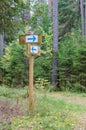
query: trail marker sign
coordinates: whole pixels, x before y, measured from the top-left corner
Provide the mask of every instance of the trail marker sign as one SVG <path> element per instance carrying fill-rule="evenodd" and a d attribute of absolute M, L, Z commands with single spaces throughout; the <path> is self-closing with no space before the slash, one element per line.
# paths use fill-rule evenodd
<path fill-rule="evenodd" d="M 27 53 L 28 53 L 30 57 L 29 58 L 29 88 L 28 86 L 29 92 L 29 112 L 33 112 L 34 108 L 34 101 L 33 86 L 33 82 L 34 80 L 33 79 L 34 75 L 33 77 L 34 62 L 33 63 L 34 59 L 35 54 L 36 55 L 40 55 L 40 46 L 36 44 L 42 43 L 42 35 L 40 34 L 37 35 L 33 34 L 26 34 L 28 35 L 23 35 L 19 36 L 19 43 L 22 44 L 26 44 L 27 46 Z"/>
<path fill-rule="evenodd" d="M 30 49 L 31 49 L 31 53 L 36 54 L 38 53 L 38 46 L 31 46 Z"/>
<path fill-rule="evenodd" d="M 33 34 L 27 34 L 25 35 L 20 35 L 19 38 L 19 43 L 21 44 L 34 43 L 42 43 L 42 35 L 40 34 L 37 35 Z"/>
<path fill-rule="evenodd" d="M 40 46 L 37 45 L 27 44 L 27 53 L 30 55 L 38 55 L 39 57 L 40 53 Z"/>
<path fill-rule="evenodd" d="M 38 35 L 27 35 L 26 38 L 26 43 L 29 43 L 34 42 L 32 43 L 38 42 Z"/>

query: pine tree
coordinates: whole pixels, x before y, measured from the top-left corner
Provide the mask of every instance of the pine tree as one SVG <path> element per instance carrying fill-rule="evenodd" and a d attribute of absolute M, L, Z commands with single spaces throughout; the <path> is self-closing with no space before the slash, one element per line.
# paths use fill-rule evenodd
<path fill-rule="evenodd" d="M 53 0 L 53 49 L 52 47 L 53 51 L 53 59 L 52 63 L 53 61 L 52 66 L 52 83 L 55 87 L 57 83 L 57 67 L 58 65 L 57 58 L 58 44 L 58 0 Z"/>

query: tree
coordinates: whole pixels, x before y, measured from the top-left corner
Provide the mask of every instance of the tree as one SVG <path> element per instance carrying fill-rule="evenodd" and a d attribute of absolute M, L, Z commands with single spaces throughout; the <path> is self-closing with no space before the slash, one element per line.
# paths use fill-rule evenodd
<path fill-rule="evenodd" d="M 12 41 L 15 37 L 16 35 L 17 37 L 18 31 L 20 28 L 22 24 L 23 22 L 23 24 L 25 23 L 24 16 L 24 11 L 26 6 L 25 5 L 23 1 L 15 0 L 17 1 L 11 0 L 3 1 L 5 0 L 1 1 L 0 2 L 0 55 L 3 55 L 4 50 L 5 46 L 6 43 Z"/>
<path fill-rule="evenodd" d="M 83 4 L 83 0 L 80 0 L 80 4 L 81 14 L 81 18 L 82 30 L 82 35 L 83 37 L 85 33 L 84 30 L 84 9 Z"/>
<path fill-rule="evenodd" d="M 1 58 L 4 52 L 4 35 L 2 34 L 0 34 L 0 56 Z"/>
<path fill-rule="evenodd" d="M 48 4 L 49 14 L 50 18 L 52 16 L 52 12 L 53 0 L 48 0 Z"/>
<path fill-rule="evenodd" d="M 38 30 L 39 26 L 42 27 L 45 32 L 48 32 L 51 20 L 50 22 L 50 20 L 48 16 L 48 7 L 46 3 L 45 2 L 41 2 L 40 0 L 40 4 L 38 1 L 36 1 L 33 6 L 33 14 L 30 20 L 30 25 L 33 29 L 34 30 Z"/>
<path fill-rule="evenodd" d="M 18 44 L 18 42 L 13 42 L 11 43 L 7 46 L 5 50 L 5 54 L 1 60 L 0 63 L 1 67 L 0 65 L 2 72 L 1 70 L 2 74 L 1 72 L 2 76 L 0 78 L 2 78 L 3 85 L 4 84 L 5 84 L 11 87 L 12 86 L 21 86 L 21 87 L 25 86 L 25 83 L 26 85 L 28 81 L 27 74 L 28 76 L 28 72 L 26 68 L 27 68 L 26 61 L 26 57 L 27 59 L 25 52 L 25 47 Z"/>
<path fill-rule="evenodd" d="M 58 65 L 57 58 L 58 44 L 58 0 L 53 0 L 53 45 L 52 49 L 53 51 L 53 55 L 52 68 L 52 83 L 55 87 L 56 86 L 57 80 L 57 67 Z"/>
<path fill-rule="evenodd" d="M 85 37 L 86 35 L 86 0 L 85 1 L 85 13 L 84 18 L 85 16 L 84 20 L 85 18 Z"/>
<path fill-rule="evenodd" d="M 79 1 L 77 0 L 63 0 L 59 1 L 59 31 L 60 29 L 59 33 L 60 39 L 62 37 L 67 33 L 71 32 L 71 29 L 76 29 L 74 28 L 79 29 L 80 25 L 80 20 L 79 5 Z"/>

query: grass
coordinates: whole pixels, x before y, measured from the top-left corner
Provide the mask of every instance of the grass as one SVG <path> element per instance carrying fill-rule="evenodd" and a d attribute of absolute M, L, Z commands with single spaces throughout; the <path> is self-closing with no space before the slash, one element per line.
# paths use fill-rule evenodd
<path fill-rule="evenodd" d="M 81 115 L 80 114 L 80 113 L 84 113 L 86 110 L 86 105 L 77 104 L 69 102 L 63 99 L 57 99 L 46 94 L 38 92 L 36 92 L 35 99 L 34 112 L 31 114 L 26 113 L 24 116 L 19 117 L 12 119 L 10 127 L 8 130 L 40 130 L 72 130 L 77 124 L 77 116 Z M 12 94 L 19 94 L 20 96 L 26 93 L 26 89 L 10 89 L 10 92 L 8 87 L 5 93 L 5 88 L 4 86 L 2 89 L 0 87 L 0 93 L 2 93 L 2 95 L 8 97 L 12 97 Z M 73 97 L 73 94 L 69 94 L 72 95 Z M 6 93 L 8 94 L 5 94 Z M 75 97 L 75 94 L 74 95 Z M 8 95 L 10 96 L 7 96 Z"/>
<path fill-rule="evenodd" d="M 69 103 L 63 99 L 59 100 L 61 99 L 58 100 L 49 96 L 42 94 L 37 94 L 37 100 L 35 104 L 35 109 L 33 114 L 32 115 L 28 115 L 18 119 L 19 118 L 14 119 L 12 122 L 12 128 L 15 128 L 12 130 L 16 129 L 20 129 L 23 128 L 23 130 L 29 129 L 32 130 L 72 130 L 72 127 L 76 126 L 76 119 L 78 114 L 79 116 L 79 113 L 82 113 L 86 111 L 86 106 L 81 105 L 77 105 L 73 103 Z"/>
<path fill-rule="evenodd" d="M 0 86 L 0 96 L 3 96 L 9 98 L 14 98 L 18 96 L 20 97 L 24 95 L 26 93 L 27 89 L 26 87 L 26 89 L 24 88 L 25 89 L 21 88 L 17 88 L 19 89 L 6 87 L 4 86 Z"/>

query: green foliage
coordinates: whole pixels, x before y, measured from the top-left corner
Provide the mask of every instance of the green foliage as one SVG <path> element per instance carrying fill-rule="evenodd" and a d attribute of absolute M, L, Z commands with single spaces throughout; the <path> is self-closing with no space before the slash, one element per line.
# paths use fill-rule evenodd
<path fill-rule="evenodd" d="M 85 45 L 86 39 L 82 38 L 79 29 L 80 27 L 79 14 L 80 16 L 79 9 L 79 1 L 68 0 L 61 0 L 63 1 L 59 1 L 59 51 L 57 55 L 58 62 L 57 71 L 58 69 L 57 75 L 59 75 L 59 81 L 61 90 L 65 90 L 63 89 L 69 90 L 86 92 L 86 68 L 85 70 L 86 62 L 86 43 Z M 25 18 L 25 13 L 31 9 L 32 12 L 33 12 L 30 18 L 29 25 L 36 34 L 42 33 L 44 37 L 43 40 L 43 44 L 39 45 L 41 46 L 41 56 L 39 57 L 35 57 L 34 70 L 34 79 L 40 78 L 42 80 L 47 80 L 51 83 L 52 65 L 52 37 L 53 39 L 52 32 L 52 27 L 51 20 L 48 15 L 48 5 L 47 5 L 43 3 L 38 4 L 40 3 L 35 2 L 35 5 L 33 0 L 31 2 L 31 8 L 29 6 L 25 1 L 22 1 L 18 0 L 14 1 L 13 6 L 11 0 L 6 0 L 8 1 L 2 0 L 4 1 L 0 1 L 0 12 L 2 12 L 0 15 L 0 33 L 4 32 L 6 41 L 10 41 L 15 38 L 13 37 L 18 37 L 18 34 L 22 33 L 23 34 L 22 30 L 28 23 Z M 24 46 L 18 44 L 13 42 L 6 47 L 5 54 L 2 59 L 0 57 L 0 84 L 5 84 L 11 86 L 24 86 L 27 84 L 28 80 L 28 68 L 27 57 L 25 53 L 26 51 Z M 43 85 L 41 80 L 39 84 Z M 76 27 L 78 30 L 76 31 L 75 32 Z"/>
<path fill-rule="evenodd" d="M 4 1 L 0 1 L 0 33 L 3 34 L 4 32 L 4 38 L 6 42 L 9 42 L 13 40 L 14 39 L 16 39 L 18 33 L 18 29 L 19 31 L 20 29 L 23 30 L 25 23 L 24 17 L 25 9 L 27 8 L 24 2 L 22 1 L 24 0 L 19 1 L 21 0 L 12 1 L 14 0 L 2 0 Z"/>
<path fill-rule="evenodd" d="M 48 90 L 50 87 L 50 82 L 47 80 L 41 78 L 37 78 L 39 79 L 36 79 L 35 84 L 35 88 L 41 90 Z"/>
<path fill-rule="evenodd" d="M 30 24 L 33 28 L 34 30 L 36 28 L 37 30 L 38 25 L 42 27 L 45 32 L 48 32 L 49 28 L 51 22 L 49 17 L 48 14 L 48 6 L 46 4 L 42 3 L 38 4 L 38 3 L 34 5 L 33 8 L 33 14 L 30 20 Z"/>
<path fill-rule="evenodd" d="M 9 96 L 9 92 L 7 88 L 3 86 L 0 86 L 0 96 L 10 97 Z"/>
<path fill-rule="evenodd" d="M 85 41 L 80 37 L 79 39 L 77 36 L 74 31 L 70 35 L 66 35 L 66 37 L 64 37 L 64 41 L 60 42 L 59 53 L 58 52 L 59 64 L 59 68 L 60 82 L 62 87 L 65 88 L 69 87 L 69 89 L 74 90 L 76 90 L 86 92 L 86 80 L 85 82 L 86 76 L 85 68 L 86 64 L 86 57 L 85 59 L 86 52 L 85 47 L 86 49 Z"/>
<path fill-rule="evenodd" d="M 5 53 L 5 54 L 2 59 L 1 61 L 2 67 L 2 73 L 3 83 L 10 86 L 15 86 L 16 88 L 16 85 L 23 86 L 27 83 L 28 79 L 27 81 L 27 66 L 26 62 L 27 56 L 26 58 L 25 50 L 24 46 L 19 45 L 17 42 L 12 42 L 14 43 L 9 44 L 9 46 L 7 46 Z"/>
<path fill-rule="evenodd" d="M 80 9 L 79 5 L 79 1 L 70 0 L 66 1 L 68 0 L 60 0 L 62 1 L 59 0 L 59 34 L 62 38 L 63 36 L 63 35 L 71 31 L 72 28 L 79 29 L 80 27 L 80 13 L 79 10 L 80 12 L 79 7 Z"/>
<path fill-rule="evenodd" d="M 13 88 L 15 89 L 4 86 L 0 86 L 0 95 L 1 97 L 10 98 L 12 99 L 13 98 L 17 99 L 24 96 L 27 92 L 27 88 L 23 88 L 25 89 L 21 88 L 22 89 L 18 88 Z"/>
<path fill-rule="evenodd" d="M 77 85 L 78 84 L 79 84 L 78 87 L 75 88 L 78 89 L 82 91 L 85 91 L 86 93 L 86 68 L 85 70 L 86 64 L 86 43 L 85 45 L 86 40 L 85 40 L 81 42 L 83 43 L 78 47 L 78 51 L 76 57 L 77 55 L 77 58 L 74 65 L 74 73 L 76 77 L 76 81 L 78 81 Z M 80 87 L 81 84 L 81 89 L 79 89 Z"/>
<path fill-rule="evenodd" d="M 49 34 L 48 34 L 44 32 L 43 31 L 44 41 L 43 39 L 43 44 L 41 44 L 41 56 L 40 57 L 36 57 L 35 60 L 35 61 L 34 65 L 35 63 L 34 68 L 34 76 L 35 78 L 39 78 L 48 79 L 46 80 L 51 81 L 51 77 L 52 63 L 52 46 L 51 48 L 52 42 L 52 36 L 50 31 Z"/>

